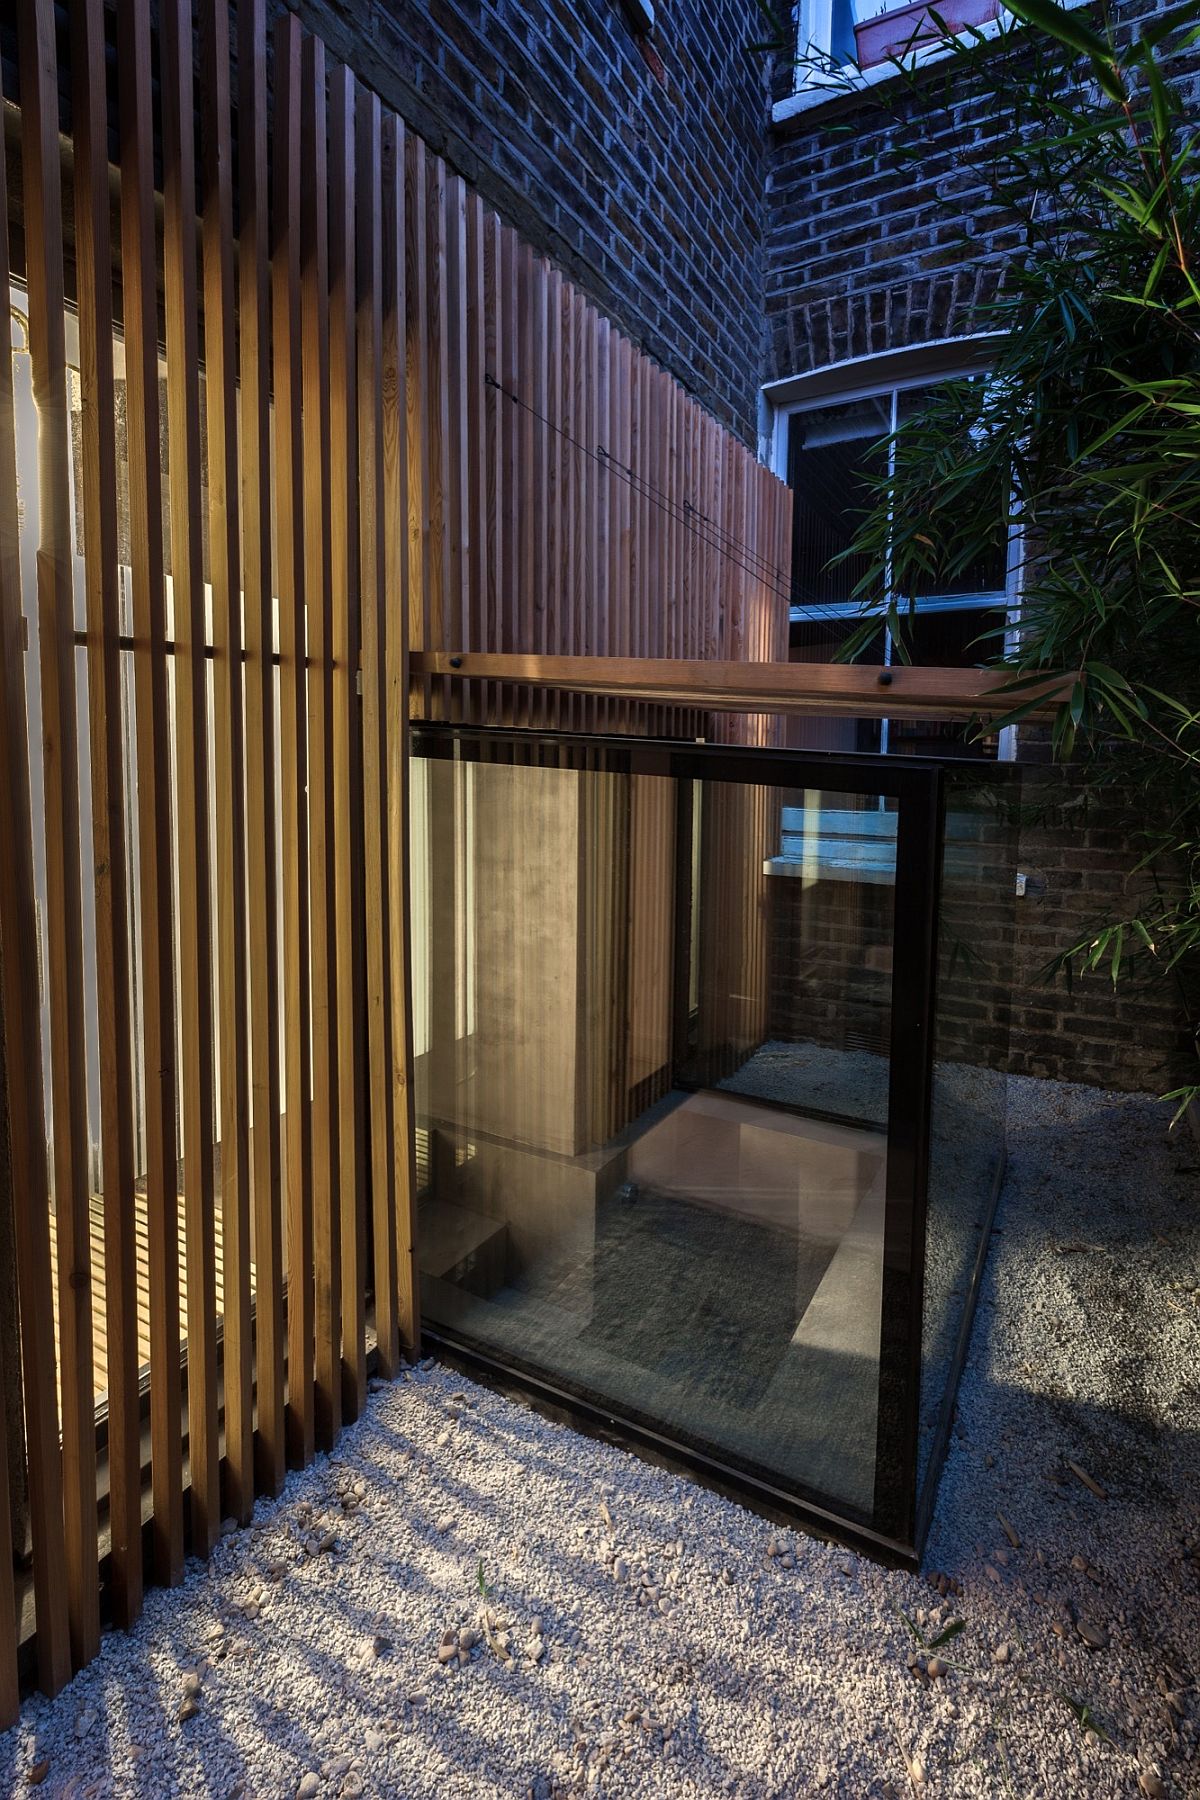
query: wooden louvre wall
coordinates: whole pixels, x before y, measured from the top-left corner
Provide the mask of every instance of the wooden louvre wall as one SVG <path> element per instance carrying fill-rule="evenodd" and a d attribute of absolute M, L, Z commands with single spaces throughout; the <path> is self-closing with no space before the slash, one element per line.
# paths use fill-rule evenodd
<path fill-rule="evenodd" d="M 484 207 L 483 201 L 410 134 L 406 158 L 409 313 L 410 532 L 421 547 L 410 590 L 411 650 L 768 661 L 787 659 L 791 492 L 596 309 L 583 294 Z M 429 677 L 418 684 L 414 702 L 422 714 L 474 722 L 697 736 L 728 742 L 776 742 L 776 721 L 758 716 L 721 717 L 634 702 Z"/>
<path fill-rule="evenodd" d="M 96 1652 L 103 1615 L 128 1625 L 141 1611 L 144 1569 L 168 1584 L 231 1516 L 241 1520 L 363 1406 L 369 1348 L 390 1373 L 417 1341 L 407 924 L 407 720 L 410 711 L 483 720 L 695 732 L 699 714 L 522 690 L 408 682 L 408 647 L 764 659 L 785 655 L 787 491 L 494 214 L 287 14 L 268 31 L 266 0 L 117 0 L 115 41 L 105 0 L 70 0 L 70 68 L 59 67 L 53 0 L 17 0 L 20 127 L 0 137 L 0 191 L 18 195 L 19 231 L 0 218 L 0 317 L 24 314 L 28 342 L 0 361 L 0 947 L 23 1379 L 25 1468 L 33 1595 L 15 1587 L 7 1488 L 0 1482 L 0 1725 L 15 1715 L 20 1623 L 33 1614 L 39 1682 L 52 1692 Z M 17 374 L 28 367 L 37 432 L 22 437 Z M 638 928 L 636 958 L 660 958 L 651 920 Z M 766 725 L 713 721 L 710 734 L 748 737 Z M 646 867 L 665 862 L 643 815 Z M 97 1459 L 96 1397 L 108 1427 Z M 65 157 L 59 98 L 71 102 Z"/>

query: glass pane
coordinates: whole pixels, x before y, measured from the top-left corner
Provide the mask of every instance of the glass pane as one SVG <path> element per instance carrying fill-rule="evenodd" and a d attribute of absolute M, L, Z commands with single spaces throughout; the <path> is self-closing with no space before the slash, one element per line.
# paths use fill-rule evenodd
<path fill-rule="evenodd" d="M 790 421 L 788 480 L 794 492 L 792 604 L 809 606 L 848 601 L 867 568 L 867 559 L 857 557 L 829 567 L 830 560 L 848 547 L 874 496 L 869 480 L 887 472 L 887 454 L 879 445 L 891 429 L 891 394 L 825 406 L 795 414 Z"/>
<path fill-rule="evenodd" d="M 928 579 L 917 599 L 946 598 L 959 595 L 1004 594 L 1006 585 L 1007 545 L 1002 539 L 952 578 Z M 900 390 L 897 396 L 897 423 L 899 427 L 921 409 L 934 390 L 927 387 Z M 986 501 L 998 524 L 1006 511 L 1006 499 L 998 482 Z M 914 652 L 914 661 L 921 663 L 934 660 Z M 978 652 L 975 660 L 982 660 L 990 651 Z M 972 507 L 983 504 L 981 500 L 972 498 Z M 964 449 L 968 442 L 964 434 Z"/>
<path fill-rule="evenodd" d="M 1003 611 L 973 607 L 920 614 L 906 621 L 906 635 L 914 664 L 928 667 L 978 667 L 1003 647 Z M 941 755 L 994 759 L 997 753 L 998 734 L 980 737 L 974 725 L 929 719 L 893 719 L 889 721 L 888 747 L 890 754 Z"/>
<path fill-rule="evenodd" d="M 962 1332 L 969 1325 L 979 1256 L 990 1221 L 1005 1151 L 1006 1079 L 1014 933 L 1018 777 L 1013 766 L 946 771 L 946 817 L 940 917 L 925 1272 L 918 1482 L 923 1483 L 940 1422 L 947 1426 Z"/>
<path fill-rule="evenodd" d="M 413 863 L 417 1113 L 425 1177 L 419 1218 L 422 1306 L 430 1324 L 719 1460 L 868 1518 L 873 1505 L 878 1397 L 896 814 L 852 796 L 569 768 L 465 763 L 415 758 Z"/>

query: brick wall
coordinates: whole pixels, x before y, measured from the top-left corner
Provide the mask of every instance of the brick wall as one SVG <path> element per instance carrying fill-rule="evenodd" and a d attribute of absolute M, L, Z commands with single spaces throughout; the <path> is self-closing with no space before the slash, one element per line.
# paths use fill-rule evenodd
<path fill-rule="evenodd" d="M 784 377 L 842 360 L 987 329 L 979 312 L 1001 284 L 1005 263 L 1019 244 L 1019 227 L 990 202 L 981 173 L 989 142 L 1003 129 L 985 89 L 957 64 L 952 79 L 945 63 L 929 67 L 915 91 L 891 82 L 862 96 L 841 96 L 774 127 L 767 174 L 766 300 L 768 325 L 767 380 Z M 1158 0 L 1117 0 L 1118 25 L 1131 33 L 1147 20 L 1184 9 Z M 791 58 L 780 56 L 772 75 L 776 99 L 791 91 Z M 1195 74 L 1194 52 L 1185 65 Z"/>
<path fill-rule="evenodd" d="M 662 7 L 655 40 L 666 78 L 661 84 L 646 62 L 619 0 L 299 0 L 298 13 L 526 238 L 588 291 L 601 308 L 746 442 L 754 438 L 764 345 L 763 254 L 769 84 L 764 64 L 744 49 L 763 33 L 755 0 L 698 0 Z"/>
<path fill-rule="evenodd" d="M 1172 979 L 1137 975 L 1114 988 L 1106 972 L 1067 982 L 1044 974 L 1054 954 L 1101 922 L 1127 913 L 1141 877 L 1130 874 L 1138 854 L 1116 819 L 1114 798 L 1089 796 L 1077 774 L 1032 766 L 1024 774 L 1014 845 L 979 839 L 943 886 L 935 1055 L 942 1060 L 1134 1091 L 1162 1092 L 1195 1078 L 1182 994 Z M 887 967 L 880 948 L 892 943 L 892 887 L 824 881 L 813 887 L 783 878 L 771 883 L 772 1037 L 828 1043 L 838 1049 L 887 1051 Z M 1014 860 L 1027 879 L 1025 896 L 1013 902 L 1009 894 Z M 954 828 L 961 838 L 965 827 L 959 814 Z"/>
<path fill-rule="evenodd" d="M 1084 977 L 1069 989 L 1061 977 L 1050 984 L 1042 976 L 1048 962 L 1064 945 L 1082 938 L 1099 923 L 1127 915 L 1145 878 L 1133 872 L 1141 847 L 1132 842 L 1119 794 L 1088 795 L 1076 772 L 1032 767 L 1024 774 L 1019 863 L 1029 878 L 1029 892 L 1018 904 L 1009 1067 L 1014 1071 L 1133 1090 L 1162 1091 L 1196 1078 L 1196 1057 L 1189 1045 L 1184 991 L 1172 977 L 1133 975 L 1115 988 L 1106 972 Z M 1194 971 L 1187 988 L 1193 1018 L 1199 996 L 1191 993 Z"/>
<path fill-rule="evenodd" d="M 768 381 L 836 362 L 988 329 L 985 304 L 996 293 L 1018 241 L 1014 222 L 989 205 L 979 172 L 998 120 L 984 93 L 961 71 L 952 83 L 935 64 L 917 92 L 900 90 L 892 112 L 870 97 L 841 97 L 774 128 L 769 160 L 766 280 Z M 1114 988 L 1105 977 L 1048 985 L 1042 974 L 1053 954 L 1097 924 L 1128 911 L 1130 872 L 1137 859 L 1110 800 L 1085 807 L 1079 779 L 1032 767 L 1028 773 L 1019 862 L 1034 878 L 1017 911 L 1008 1066 L 1018 1072 L 1158 1092 L 1195 1075 L 1180 996 L 1171 981 Z M 1119 17 L 1127 30 L 1165 10 L 1156 0 L 1124 0 Z M 790 90 L 791 66 L 782 58 L 773 78 L 776 99 Z"/>

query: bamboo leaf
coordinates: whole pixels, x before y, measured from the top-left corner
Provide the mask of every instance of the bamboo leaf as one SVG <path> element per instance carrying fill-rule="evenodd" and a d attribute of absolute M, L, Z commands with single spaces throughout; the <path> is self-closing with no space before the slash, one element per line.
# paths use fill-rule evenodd
<path fill-rule="evenodd" d="M 1051 0 L 1009 0 L 1009 9 L 1018 17 L 1039 27 L 1055 40 L 1089 56 L 1112 61 L 1110 50 L 1105 41 L 1072 12 L 1068 12 Z"/>

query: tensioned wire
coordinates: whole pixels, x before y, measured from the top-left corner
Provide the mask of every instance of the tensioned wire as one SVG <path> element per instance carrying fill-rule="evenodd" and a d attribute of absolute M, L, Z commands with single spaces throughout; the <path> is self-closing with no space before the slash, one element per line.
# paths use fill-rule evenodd
<path fill-rule="evenodd" d="M 725 560 L 789 605 L 793 602 L 792 589 L 779 584 L 774 565 L 757 553 L 749 550 L 721 526 L 686 500 L 683 504 L 610 454 L 603 446 L 590 447 L 540 411 L 520 395 L 507 388 L 488 372 L 484 374 L 484 384 L 511 401 L 579 452 L 613 473 L 635 492 Z M 845 614 L 826 602 L 804 601 L 807 610 L 831 622 L 846 625 Z"/>

